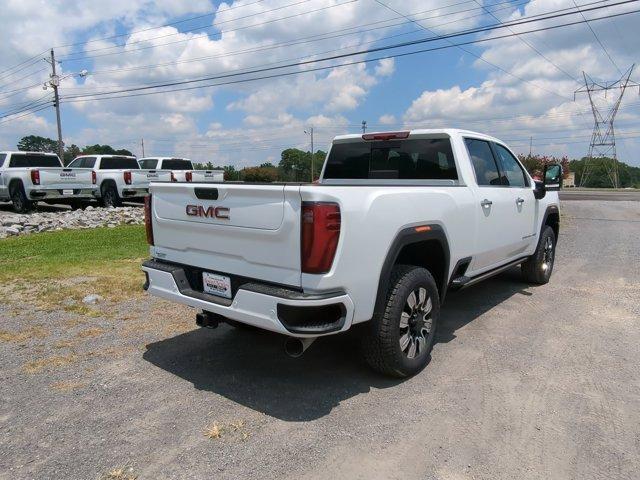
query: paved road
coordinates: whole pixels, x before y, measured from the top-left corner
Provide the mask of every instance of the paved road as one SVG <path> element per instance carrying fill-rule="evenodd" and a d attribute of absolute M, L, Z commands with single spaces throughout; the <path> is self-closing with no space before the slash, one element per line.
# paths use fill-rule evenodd
<path fill-rule="evenodd" d="M 299 361 L 283 356 L 280 337 L 224 327 L 214 330 L 195 330 L 186 310 L 149 299 L 122 302 L 102 318 L 86 319 L 81 327 L 71 312 L 31 313 L 20 304 L 0 306 L 4 330 L 38 324 L 52 330 L 51 336 L 21 343 L 0 341 L 0 479 L 94 479 L 116 467 L 132 468 L 139 479 L 274 479 L 636 479 L 640 470 L 640 301 L 640 270 L 638 266 L 640 215 L 637 202 L 581 202 L 564 203 L 562 234 L 552 283 L 538 288 L 522 283 L 517 269 L 448 297 L 432 360 L 424 372 L 403 382 L 376 376 L 360 363 L 347 337 L 318 340 Z M 24 362 L 68 351 L 63 341 L 78 341 L 78 330 L 93 324 L 107 330 L 100 336 L 88 337 L 91 353 L 76 352 L 75 362 L 34 373 L 24 373 Z M 215 423 L 224 430 L 221 438 L 207 439 L 202 430 Z"/>
<path fill-rule="evenodd" d="M 616 191 L 608 190 L 593 190 L 571 189 L 563 189 L 560 193 L 560 197 L 562 201 L 581 200 L 617 201 L 640 201 L 640 190 L 620 190 Z"/>

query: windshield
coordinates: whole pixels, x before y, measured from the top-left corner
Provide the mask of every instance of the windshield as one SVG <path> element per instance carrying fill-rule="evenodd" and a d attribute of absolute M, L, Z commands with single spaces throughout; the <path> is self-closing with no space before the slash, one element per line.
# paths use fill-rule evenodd
<path fill-rule="evenodd" d="M 193 169 L 192 163 L 188 160 L 178 159 L 167 159 L 162 162 L 162 169 L 181 170 L 189 170 Z"/>
<path fill-rule="evenodd" d="M 366 142 L 360 141 L 334 144 L 331 149 L 324 172 L 324 179 L 383 179 L 456 180 L 458 177 L 449 137 L 440 139 L 416 139 Z"/>
<path fill-rule="evenodd" d="M 37 167 L 60 167 L 62 166 L 60 161 L 56 155 L 49 154 L 27 153 L 17 153 L 11 155 L 9 166 L 14 168 Z"/>
<path fill-rule="evenodd" d="M 140 160 L 139 163 L 141 169 L 147 169 L 151 170 L 156 168 L 158 163 L 158 159 L 143 159 L 145 160 Z"/>
<path fill-rule="evenodd" d="M 100 168 L 104 170 L 125 169 L 138 169 L 140 168 L 136 159 L 129 157 L 103 157 L 101 161 Z"/>

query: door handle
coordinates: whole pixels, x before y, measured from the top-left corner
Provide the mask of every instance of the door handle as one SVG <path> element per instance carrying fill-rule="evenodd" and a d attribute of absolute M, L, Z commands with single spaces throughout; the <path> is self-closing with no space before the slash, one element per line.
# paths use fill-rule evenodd
<path fill-rule="evenodd" d="M 525 199 L 521 198 L 523 197 L 518 197 L 516 200 L 516 204 L 521 205 L 525 202 Z"/>
<path fill-rule="evenodd" d="M 493 202 L 487 199 L 482 200 L 480 203 L 483 208 L 487 208 L 491 206 Z"/>

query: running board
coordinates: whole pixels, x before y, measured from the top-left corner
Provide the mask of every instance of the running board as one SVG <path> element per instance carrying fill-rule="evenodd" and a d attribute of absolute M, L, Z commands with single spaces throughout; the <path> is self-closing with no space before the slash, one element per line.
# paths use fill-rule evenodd
<path fill-rule="evenodd" d="M 475 284 L 500 273 L 512 267 L 520 264 L 527 260 L 528 257 L 523 257 L 518 259 L 474 277 L 462 276 L 452 279 L 449 286 L 450 290 L 459 290 Z"/>

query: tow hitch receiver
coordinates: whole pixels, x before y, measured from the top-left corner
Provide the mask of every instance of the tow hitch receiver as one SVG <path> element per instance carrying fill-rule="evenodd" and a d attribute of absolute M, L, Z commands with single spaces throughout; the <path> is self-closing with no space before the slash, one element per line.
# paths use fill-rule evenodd
<path fill-rule="evenodd" d="M 201 327 L 204 327 L 213 329 L 217 328 L 219 324 L 223 317 L 217 314 L 209 312 L 204 311 L 196 314 L 196 324 Z"/>

